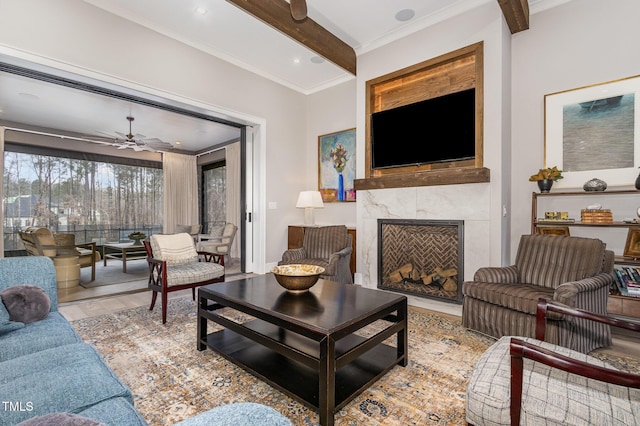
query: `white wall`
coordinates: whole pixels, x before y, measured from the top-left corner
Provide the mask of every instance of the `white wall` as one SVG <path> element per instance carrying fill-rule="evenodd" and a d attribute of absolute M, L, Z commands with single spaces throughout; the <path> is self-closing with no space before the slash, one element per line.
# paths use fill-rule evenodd
<path fill-rule="evenodd" d="M 309 153 L 301 136 L 307 133 L 306 97 L 298 93 L 190 47 L 78 0 L 41 1 L 37 0 L 3 0 L 0 4 L 0 53 L 132 89 L 214 110 L 220 110 L 245 118 L 255 119 L 266 125 L 266 140 L 260 141 L 265 151 L 265 182 L 259 182 L 257 189 L 263 191 L 262 199 L 278 201 L 278 210 L 262 210 L 267 217 L 261 217 L 261 211 L 254 211 L 254 219 L 263 221 L 266 229 L 263 264 L 278 261 L 286 247 L 286 223 L 299 223 L 299 212 L 290 201 L 293 193 L 298 193 L 300 176 L 308 176 Z"/>
<path fill-rule="evenodd" d="M 528 177 L 544 166 L 544 95 L 632 76 L 640 75 L 640 57 L 636 44 L 640 37 L 640 2 L 633 0 L 604 1 L 600 0 L 573 1 L 531 16 L 530 29 L 512 36 L 512 62 L 513 94 L 512 98 L 513 176 L 511 184 L 513 210 L 512 233 L 512 258 L 514 258 L 520 235 L 530 233 L 531 193 L 538 190 L 536 184 L 528 181 Z M 621 229 L 598 233 L 591 230 L 571 228 L 572 235 L 595 236 L 602 238 L 611 249 L 621 255 L 627 230 Z M 604 208 L 611 208 L 615 218 L 636 217 L 635 211 L 640 205 L 640 197 L 632 196 L 626 200 L 609 198 L 602 203 Z M 572 210 L 576 214 L 589 203 L 594 201 L 590 197 L 591 201 L 575 200 L 582 205 L 557 204 L 561 201 L 556 199 L 543 210 L 563 211 Z M 595 171 L 593 177 L 599 177 Z"/>
<path fill-rule="evenodd" d="M 308 189 L 318 189 L 318 136 L 356 127 L 356 82 L 355 77 L 353 80 L 309 96 L 307 114 L 307 136 L 305 140 L 306 150 L 305 157 L 307 170 L 309 170 L 303 185 Z M 315 219 L 317 224 L 344 224 L 350 227 L 356 227 L 356 202 L 333 202 L 324 204 L 324 208 L 316 210 Z M 303 222 L 304 215 L 302 209 L 299 213 L 299 223 Z M 295 205 L 297 193 L 292 196 L 292 201 Z"/>
<path fill-rule="evenodd" d="M 441 55 L 480 41 L 484 41 L 484 166 L 491 170 L 491 182 L 474 184 L 434 186 L 411 188 L 358 191 L 357 211 L 358 225 L 358 243 L 357 270 L 363 274 L 363 284 L 368 287 L 377 287 L 377 218 L 432 219 L 465 220 L 464 277 L 471 277 L 478 267 L 491 264 L 500 264 L 504 246 L 505 221 L 502 216 L 503 192 L 504 182 L 508 182 L 509 170 L 503 170 L 503 156 L 504 144 L 508 145 L 508 127 L 503 122 L 505 99 L 509 99 L 510 77 L 507 73 L 510 51 L 508 31 L 497 3 L 489 3 L 463 15 L 419 32 L 359 57 L 358 64 L 358 130 L 365 128 L 365 84 L 368 80 Z M 364 177 L 364 130 L 357 134 L 359 162 L 359 177 Z M 425 302 L 414 297 L 409 303 L 421 305 Z"/>

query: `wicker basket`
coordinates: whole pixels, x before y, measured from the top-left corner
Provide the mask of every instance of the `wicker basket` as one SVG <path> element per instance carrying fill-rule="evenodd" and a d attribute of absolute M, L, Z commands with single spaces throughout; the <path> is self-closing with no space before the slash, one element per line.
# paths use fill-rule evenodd
<path fill-rule="evenodd" d="M 583 209 L 581 212 L 581 221 L 584 223 L 596 223 L 609 224 L 613 222 L 613 216 L 611 210 L 606 209 L 596 210 L 587 209 Z"/>

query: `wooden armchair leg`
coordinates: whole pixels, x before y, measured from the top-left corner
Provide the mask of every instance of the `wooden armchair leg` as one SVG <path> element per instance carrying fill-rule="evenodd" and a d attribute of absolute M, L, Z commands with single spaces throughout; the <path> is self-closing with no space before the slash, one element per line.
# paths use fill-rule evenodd
<path fill-rule="evenodd" d="M 162 292 L 162 324 L 164 324 L 166 323 L 167 313 L 167 304 L 168 302 L 167 291 L 163 291 L 165 292 Z"/>
<path fill-rule="evenodd" d="M 192 287 L 192 298 L 195 302 L 195 287 Z"/>
<path fill-rule="evenodd" d="M 149 310 L 153 310 L 154 307 L 156 302 L 157 296 L 157 291 L 153 291 L 152 294 L 151 304 Z"/>

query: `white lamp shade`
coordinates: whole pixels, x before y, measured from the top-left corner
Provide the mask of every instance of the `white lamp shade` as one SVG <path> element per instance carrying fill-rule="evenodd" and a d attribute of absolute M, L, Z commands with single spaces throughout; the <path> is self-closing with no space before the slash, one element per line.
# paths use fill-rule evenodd
<path fill-rule="evenodd" d="M 300 191 L 298 199 L 296 205 L 297 208 L 323 208 L 323 203 L 321 195 L 319 191 Z"/>

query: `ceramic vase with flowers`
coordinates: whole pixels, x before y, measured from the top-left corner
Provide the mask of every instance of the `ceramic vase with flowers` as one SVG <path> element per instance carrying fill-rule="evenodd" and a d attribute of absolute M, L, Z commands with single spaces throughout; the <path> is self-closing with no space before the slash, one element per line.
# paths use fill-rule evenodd
<path fill-rule="evenodd" d="M 330 150 L 330 158 L 332 162 L 334 167 L 338 174 L 338 178 L 337 201 L 344 201 L 345 199 L 344 181 L 343 172 L 344 169 L 348 160 L 347 152 L 345 148 L 342 144 L 338 144 L 338 145 Z"/>
<path fill-rule="evenodd" d="M 560 170 L 555 166 L 550 168 L 539 169 L 538 173 L 530 176 L 529 181 L 533 181 L 537 182 L 539 188 L 542 193 L 548 193 L 550 190 L 554 182 L 558 180 L 563 178 L 562 174 L 562 170 Z"/>

